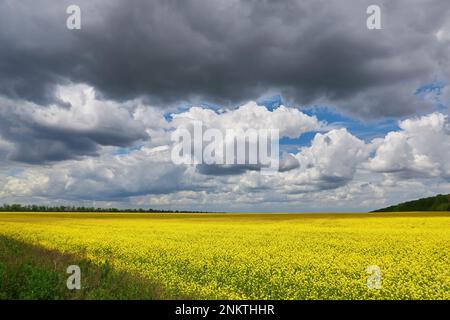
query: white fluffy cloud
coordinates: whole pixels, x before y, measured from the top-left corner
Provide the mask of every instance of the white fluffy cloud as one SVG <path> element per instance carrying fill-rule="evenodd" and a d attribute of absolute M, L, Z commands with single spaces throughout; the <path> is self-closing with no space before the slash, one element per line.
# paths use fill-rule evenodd
<path fill-rule="evenodd" d="M 225 132 L 226 129 L 243 129 L 241 130 L 253 129 L 257 130 L 264 129 L 276 129 L 280 130 L 280 137 L 296 138 L 305 132 L 320 130 L 323 124 L 319 122 L 315 116 L 309 116 L 296 109 L 282 106 L 270 112 L 266 107 L 258 105 L 256 102 L 250 102 L 236 109 L 223 111 L 219 113 L 212 110 L 198 107 L 189 108 L 189 111 L 178 114 L 174 114 L 172 124 L 176 126 L 181 126 L 193 121 L 200 121 L 206 128 L 215 128 Z"/>
<path fill-rule="evenodd" d="M 347 180 L 351 179 L 358 165 L 368 157 L 368 149 L 364 142 L 351 134 L 345 129 L 333 130 L 325 134 L 317 134 L 313 140 L 311 146 L 306 148 L 302 148 L 297 157 L 300 163 L 300 170 L 308 173 L 309 175 L 324 181 L 334 181 Z"/>
<path fill-rule="evenodd" d="M 396 173 L 404 177 L 450 177 L 450 125 L 448 117 L 441 113 L 432 113 L 432 114 L 418 118 L 404 120 L 398 124 L 402 131 L 391 132 L 383 139 L 373 141 L 376 146 L 376 155 L 369 162 L 368 167 L 374 171 Z"/>
<path fill-rule="evenodd" d="M 352 179 L 358 167 L 368 157 L 370 148 L 361 140 L 349 133 L 345 128 L 340 129 L 334 129 L 324 134 L 320 133 L 316 134 L 309 147 L 304 147 L 300 149 L 298 153 L 291 155 L 298 161 L 299 166 L 295 169 L 280 173 L 280 180 L 278 183 L 286 192 L 293 193 L 329 189 L 333 189 L 346 184 Z"/>

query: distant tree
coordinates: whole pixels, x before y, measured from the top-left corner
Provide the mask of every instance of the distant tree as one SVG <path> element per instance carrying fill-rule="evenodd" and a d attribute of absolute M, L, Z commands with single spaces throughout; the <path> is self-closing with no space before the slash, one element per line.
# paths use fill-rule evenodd
<path fill-rule="evenodd" d="M 192 213 L 207 213 L 202 211 L 189 211 L 167 210 L 156 210 L 151 208 L 147 209 L 140 208 L 136 209 L 123 209 L 113 208 L 87 207 L 63 206 L 65 205 L 57 206 L 33 205 L 9 204 L 3 204 L 0 208 L 0 212 L 116 212 L 120 212 L 124 213 L 128 212 L 135 213 L 177 213 L 181 212 Z"/>
<path fill-rule="evenodd" d="M 419 211 L 450 211 L 450 195 L 442 195 L 440 194 L 433 197 L 418 199 L 419 200 L 410 201 L 402 203 L 389 207 L 376 210 L 373 212 L 396 212 Z"/>

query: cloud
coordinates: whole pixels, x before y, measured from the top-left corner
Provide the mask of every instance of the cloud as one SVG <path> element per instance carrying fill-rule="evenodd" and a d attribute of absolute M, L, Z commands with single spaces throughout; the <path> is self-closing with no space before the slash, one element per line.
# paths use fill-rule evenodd
<path fill-rule="evenodd" d="M 43 106 L 28 102 L 11 100 L 0 97 L 0 136 L 9 143 L 12 147 L 8 154 L 8 159 L 21 162 L 32 163 L 42 163 L 50 161 L 59 161 L 76 158 L 80 156 L 97 156 L 100 146 L 115 146 L 126 147 L 140 140 L 149 139 L 145 124 L 133 115 L 133 104 L 139 105 L 137 101 L 126 104 L 121 104 L 111 101 L 97 99 L 93 88 L 83 85 L 58 87 L 57 95 L 60 103 Z"/>
<path fill-rule="evenodd" d="M 247 134 L 248 130 L 258 131 L 261 130 L 277 130 L 279 138 L 288 137 L 288 138 L 299 138 L 303 133 L 322 130 L 326 124 L 317 120 L 316 116 L 309 116 L 294 108 L 289 108 L 282 105 L 272 111 L 263 106 L 259 106 L 256 102 L 250 102 L 232 110 L 224 110 L 216 111 L 199 107 L 192 107 L 188 111 L 177 114 L 172 114 L 171 126 L 175 127 L 175 130 L 188 129 L 191 133 L 192 139 L 197 139 L 194 143 L 199 143 L 198 139 L 202 139 L 202 137 L 196 137 L 193 125 L 196 124 L 202 128 L 203 134 L 209 129 L 217 130 L 222 134 L 224 147 L 223 150 L 215 150 L 225 162 L 225 152 L 229 147 L 236 148 L 236 140 L 228 136 L 229 131 L 233 131 L 238 137 L 242 134 Z M 258 140 L 255 144 L 247 140 L 245 149 L 246 155 L 244 164 L 238 164 L 235 157 L 235 163 L 223 165 L 215 164 L 204 164 L 202 159 L 196 159 L 202 164 L 197 166 L 197 170 L 202 174 L 215 175 L 224 175 L 241 174 L 247 170 L 260 171 L 262 166 L 259 158 L 256 164 L 252 164 L 249 160 L 249 156 L 251 145 L 257 150 Z M 285 154 L 280 164 L 280 170 L 285 171 L 292 169 L 298 166 L 297 161 L 292 157 Z M 210 142 L 203 141 L 202 151 Z M 191 157 L 196 156 L 192 148 Z"/>
<path fill-rule="evenodd" d="M 351 181 L 358 167 L 368 158 L 370 149 L 364 142 L 351 134 L 344 128 L 340 129 L 334 129 L 324 134 L 317 133 L 311 143 L 311 146 L 301 148 L 298 153 L 293 155 L 297 160 L 299 164 L 298 168 L 284 173 L 280 173 L 281 179 L 281 183 L 288 192 L 308 192 L 329 189 L 334 189 L 344 185 Z"/>
<path fill-rule="evenodd" d="M 7 177 L 0 192 L 0 197 L 20 197 L 25 198 L 42 197 L 54 199 L 61 199 L 74 201 L 81 200 L 101 201 L 120 200 L 142 195 L 161 194 L 169 193 L 188 188 L 181 179 L 184 175 L 185 167 L 173 165 L 169 160 L 168 148 L 144 148 L 129 155 L 116 156 L 104 154 L 96 158 L 87 158 L 76 161 L 72 160 L 55 164 L 51 167 L 33 167 L 14 176 Z"/>
<path fill-rule="evenodd" d="M 241 130 L 254 129 L 279 129 L 281 136 L 295 138 L 308 131 L 316 131 L 323 127 L 323 123 L 319 122 L 315 116 L 309 116 L 296 109 L 282 106 L 272 111 L 252 101 L 236 109 L 215 111 L 199 107 L 192 107 L 187 111 L 175 114 L 168 118 L 161 109 L 149 106 L 139 99 L 122 102 L 102 99 L 93 87 L 81 84 L 57 86 L 56 96 L 57 102 L 44 106 L 25 101 L 17 101 L 0 97 L 0 153 L 2 159 L 33 164 L 42 164 L 86 157 L 96 157 L 108 147 L 121 147 L 125 153 L 141 146 L 154 147 L 171 144 L 170 133 L 174 130 L 191 125 L 192 121 L 201 122 L 205 129 L 212 128 L 220 130 L 224 135 L 227 129 Z M 200 172 L 213 173 L 223 169 L 225 175 L 249 168 L 239 168 L 213 168 L 199 167 Z"/>
<path fill-rule="evenodd" d="M 125 1 L 77 1 L 82 10 L 82 30 L 70 31 L 65 28 L 65 8 L 73 2 L 66 0 L 57 2 L 46 0 L 39 2 L 29 0 L 21 2 L 3 1 L 0 6 L 0 92 L 12 99 L 25 99 L 44 105 L 55 99 L 53 92 L 55 86 L 68 82 L 89 84 L 109 99 L 124 101 L 144 96 L 153 104 L 172 105 L 180 101 L 199 102 L 208 101 L 228 105 L 235 105 L 261 96 L 268 92 L 279 92 L 297 104 L 331 103 L 345 112 L 366 118 L 410 115 L 423 108 L 430 110 L 431 106 L 416 99 L 413 94 L 416 88 L 438 73 L 448 78 L 450 68 L 448 61 L 450 50 L 447 40 L 449 5 L 448 0 L 429 0 L 377 1 L 382 9 L 382 30 L 373 31 L 366 28 L 366 7 L 373 2 L 354 0 L 342 2 L 289 0 L 284 2 L 235 0 L 199 1 L 133 1 L 132 5 Z"/>
<path fill-rule="evenodd" d="M 4 140 L 0 137 L 0 161 L 5 161 L 7 158 L 9 153 L 11 152 L 12 146 L 9 142 Z"/>
<path fill-rule="evenodd" d="M 219 113 L 212 110 L 199 107 L 191 107 L 188 111 L 172 115 L 171 124 L 177 127 L 186 126 L 194 121 L 199 121 L 207 128 L 215 128 L 221 130 L 224 134 L 227 129 L 240 130 L 245 131 L 249 129 L 259 130 L 264 129 L 276 129 L 280 131 L 278 136 L 282 137 L 297 138 L 302 134 L 309 131 L 317 131 L 321 129 L 324 124 L 318 121 L 315 116 L 309 116 L 294 108 L 289 108 L 282 105 L 271 112 L 266 107 L 258 105 L 256 102 L 251 101 L 233 110 L 224 110 Z"/>
<path fill-rule="evenodd" d="M 375 171 L 393 173 L 405 178 L 422 177 L 435 177 L 450 178 L 450 126 L 449 117 L 441 113 L 434 113 L 418 118 L 408 119 L 400 122 L 399 125 L 401 131 L 391 132 L 383 139 L 373 141 L 376 146 L 377 144 L 375 156 L 369 162 L 369 168 Z"/>
<path fill-rule="evenodd" d="M 280 172 L 271 176 L 262 176 L 256 167 L 178 166 L 171 163 L 170 144 L 161 144 L 157 147 L 151 146 L 152 141 L 145 141 L 143 146 L 121 155 L 114 155 L 112 149 L 106 148 L 96 157 L 82 157 L 76 160 L 61 161 L 48 166 L 21 166 L 11 174 L 4 171 L 0 176 L 0 198 L 6 202 L 42 202 L 113 206 L 144 207 L 210 210 L 284 210 L 289 211 L 316 210 L 369 210 L 419 196 L 448 191 L 449 181 L 448 152 L 449 132 L 447 116 L 440 113 L 433 113 L 423 117 L 407 119 L 399 123 L 400 129 L 367 143 L 352 134 L 345 128 L 316 133 L 310 145 L 302 147 L 296 152 L 282 155 Z M 222 120 L 232 117 L 224 114 Z M 256 111 L 260 107 L 252 104 Z M 167 125 L 173 128 L 170 120 Z M 286 122 L 287 129 L 291 123 Z"/>

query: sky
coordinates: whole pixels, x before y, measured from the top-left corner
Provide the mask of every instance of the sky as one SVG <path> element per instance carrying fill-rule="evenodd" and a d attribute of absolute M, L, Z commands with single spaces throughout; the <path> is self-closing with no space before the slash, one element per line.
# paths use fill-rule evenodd
<path fill-rule="evenodd" d="M 450 4 L 449 0 L 345 1 L 308 0 L 264 1 L 241 0 L 67 1 L 1 0 L 0 5 L 0 203 L 9 203 L 218 211 L 366 211 L 413 199 L 450 192 Z M 280 133 L 280 171 L 265 177 L 253 165 L 177 165 L 171 159 L 172 133 L 194 120 L 202 122 L 205 127 L 219 129 L 276 128 Z M 81 29 L 68 29 L 66 8 L 75 3 L 81 10 Z M 372 4 L 380 6 L 381 29 L 367 29 L 367 7 Z"/>

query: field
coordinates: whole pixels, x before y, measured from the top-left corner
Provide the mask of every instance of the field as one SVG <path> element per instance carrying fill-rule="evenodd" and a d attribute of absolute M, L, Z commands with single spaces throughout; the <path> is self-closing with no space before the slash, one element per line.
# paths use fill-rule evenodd
<path fill-rule="evenodd" d="M 450 299 L 450 213 L 426 213 L 326 214 L 160 214 L 94 213 L 0 213 L 0 237 L 63 255 L 65 263 L 81 259 L 88 262 L 81 265 L 82 273 L 96 273 L 87 269 L 108 267 L 116 273 L 125 275 L 142 286 L 148 283 L 157 284 L 160 289 L 159 298 L 224 299 Z M 373 264 L 381 269 L 381 289 L 368 289 L 366 269 Z M 118 278 L 114 277 L 107 282 L 109 287 Z M 79 295 L 83 298 L 96 298 L 96 295 Z M 40 289 L 38 284 L 33 292 Z"/>

